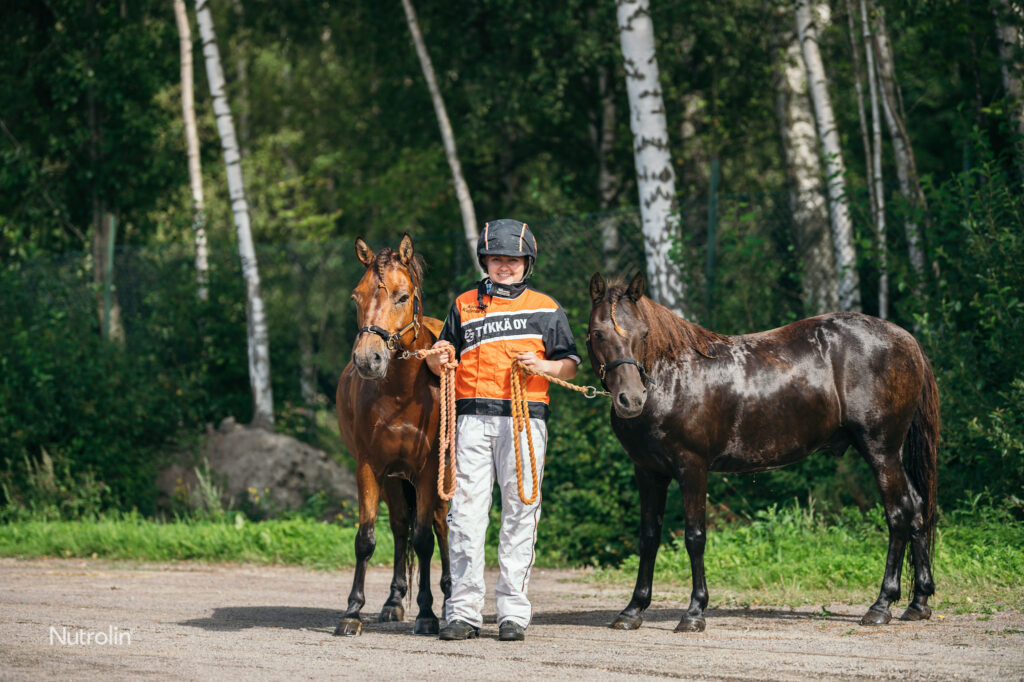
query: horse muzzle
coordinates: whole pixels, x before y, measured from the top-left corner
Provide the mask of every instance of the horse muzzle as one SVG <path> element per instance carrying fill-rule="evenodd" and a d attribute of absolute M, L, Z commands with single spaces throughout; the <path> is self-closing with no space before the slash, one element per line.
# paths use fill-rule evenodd
<path fill-rule="evenodd" d="M 626 419 L 630 419 L 639 416 L 642 411 L 646 401 L 648 392 L 645 388 L 638 391 L 634 390 L 624 390 L 613 393 L 613 407 L 617 416 Z"/>
<path fill-rule="evenodd" d="M 360 377 L 366 380 L 380 380 L 387 374 L 391 353 L 379 339 L 377 343 L 370 342 L 365 343 L 353 350 L 352 361 Z"/>

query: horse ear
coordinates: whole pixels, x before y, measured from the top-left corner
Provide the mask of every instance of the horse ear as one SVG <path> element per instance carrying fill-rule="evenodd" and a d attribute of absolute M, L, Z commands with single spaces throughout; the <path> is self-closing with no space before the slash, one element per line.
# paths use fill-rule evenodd
<path fill-rule="evenodd" d="M 600 272 L 595 272 L 590 280 L 589 289 L 592 303 L 596 303 L 604 298 L 606 291 L 606 284 Z"/>
<path fill-rule="evenodd" d="M 400 261 L 407 266 L 412 262 L 414 251 L 412 240 L 408 233 L 405 233 L 399 245 L 399 251 Z"/>
<path fill-rule="evenodd" d="M 636 303 L 643 297 L 644 293 L 645 281 L 642 272 L 637 272 L 637 273 L 629 284 L 627 291 L 627 296 Z"/>
<path fill-rule="evenodd" d="M 355 246 L 355 251 L 358 259 L 365 267 L 369 267 L 374 261 L 374 253 L 362 238 L 360 237 L 356 239 Z"/>

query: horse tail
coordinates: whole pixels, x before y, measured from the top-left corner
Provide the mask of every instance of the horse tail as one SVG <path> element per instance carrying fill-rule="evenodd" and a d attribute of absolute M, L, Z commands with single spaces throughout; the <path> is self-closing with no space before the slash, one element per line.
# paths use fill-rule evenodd
<path fill-rule="evenodd" d="M 940 438 L 939 432 L 941 424 L 938 391 L 931 364 L 922 351 L 925 368 L 925 379 L 921 396 L 905 441 L 904 454 L 905 465 L 911 482 L 923 501 L 924 527 L 927 533 L 930 553 L 934 548 L 934 541 L 937 501 L 937 456 Z"/>

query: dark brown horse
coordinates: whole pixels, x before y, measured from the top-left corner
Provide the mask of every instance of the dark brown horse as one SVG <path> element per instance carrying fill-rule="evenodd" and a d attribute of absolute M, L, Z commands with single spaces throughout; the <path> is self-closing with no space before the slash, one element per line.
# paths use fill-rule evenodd
<path fill-rule="evenodd" d="M 691 602 L 675 631 L 704 631 L 708 596 L 704 570 L 706 490 L 709 472 L 758 472 L 790 464 L 821 450 L 840 457 L 851 444 L 870 465 L 881 493 L 889 531 L 889 545 L 880 594 L 860 622 L 868 626 L 890 622 L 890 604 L 899 600 L 902 565 L 908 541 L 914 568 L 914 595 L 902 619 L 919 620 L 931 617 L 927 598 L 935 592 L 930 563 L 936 508 L 936 463 L 939 435 L 938 393 L 930 365 L 917 341 L 903 329 L 879 319 L 855 313 L 828 314 L 796 322 L 774 330 L 741 336 L 722 336 L 684 320 L 643 295 L 644 279 L 638 274 L 627 287 L 617 282 L 608 286 L 598 272 L 589 282 L 592 302 L 588 339 L 591 362 L 613 396 L 612 428 L 633 461 L 641 500 L 640 563 L 633 597 L 611 626 L 618 629 L 637 629 L 650 602 L 655 559 L 660 542 L 667 487 L 675 479 L 683 492 L 686 545 L 692 572 Z"/>
<path fill-rule="evenodd" d="M 334 634 L 339 635 L 360 635 L 366 566 L 376 544 L 374 529 L 380 498 L 387 502 L 394 541 L 394 572 L 390 595 L 380 612 L 379 621 L 401 621 L 404 617 L 403 599 L 408 589 L 407 568 L 411 577 L 410 545 L 419 560 L 418 613 L 413 631 L 417 634 L 438 634 L 438 620 L 432 609 L 433 599 L 430 583 L 430 565 L 436 533 L 442 564 L 441 588 L 446 601 L 452 590 L 448 559 L 447 505 L 437 493 L 438 466 L 439 382 L 423 361 L 407 354 L 432 346 L 443 323 L 422 313 L 422 263 L 406 233 L 396 253 L 388 247 L 375 254 L 361 238 L 354 243 L 357 257 L 367 269 L 351 296 L 356 303 L 358 331 L 350 362 L 342 372 L 337 391 L 337 414 L 341 437 L 348 451 L 355 457 L 359 508 L 359 525 L 355 541 L 356 567 L 347 609 Z"/>

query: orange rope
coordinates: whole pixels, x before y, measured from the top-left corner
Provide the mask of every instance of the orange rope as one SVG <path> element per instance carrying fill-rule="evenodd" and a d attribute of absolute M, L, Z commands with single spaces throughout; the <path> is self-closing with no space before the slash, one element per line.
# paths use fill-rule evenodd
<path fill-rule="evenodd" d="M 516 458 L 516 468 L 518 491 L 520 498 L 525 505 L 532 505 L 537 498 L 539 489 L 537 467 L 529 415 L 529 409 L 525 387 L 525 372 L 540 374 L 530 370 L 517 359 L 514 359 L 510 368 L 511 378 L 511 409 L 513 421 L 513 435 Z M 528 500 L 525 494 L 523 484 L 522 457 L 519 434 L 525 430 L 528 441 L 532 482 L 532 495 Z"/>
<path fill-rule="evenodd" d="M 411 355 L 424 360 L 428 355 L 447 354 L 447 361 L 442 364 L 442 371 L 440 375 L 440 411 L 439 435 L 440 439 L 439 454 L 440 459 L 439 464 L 437 488 L 438 494 L 442 500 L 449 501 L 454 497 L 456 482 L 456 470 L 455 466 L 456 446 L 455 372 L 458 365 L 456 360 L 453 346 L 444 346 L 439 348 L 418 350 Z M 445 486 L 445 478 L 450 479 L 450 486 Z"/>

